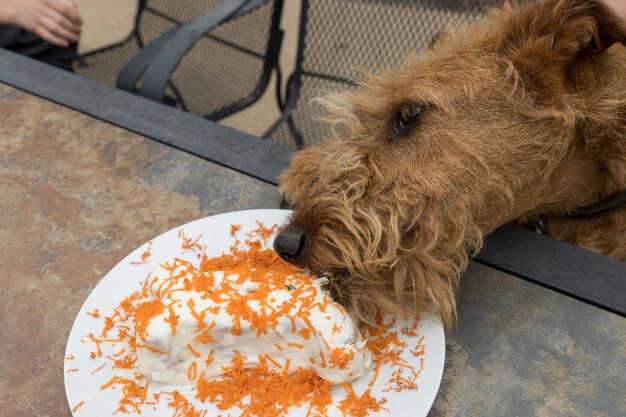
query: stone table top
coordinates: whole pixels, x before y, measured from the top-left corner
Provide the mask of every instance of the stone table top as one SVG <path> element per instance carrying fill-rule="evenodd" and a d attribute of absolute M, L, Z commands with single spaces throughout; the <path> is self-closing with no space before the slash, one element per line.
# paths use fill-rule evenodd
<path fill-rule="evenodd" d="M 141 244 L 178 225 L 216 213 L 244 209 L 278 207 L 279 195 L 274 187 L 61 106 L 0 84 L 0 415 L 14 417 L 59 417 L 71 415 L 63 390 L 63 360 L 66 341 L 77 312 L 95 285 L 116 263 Z M 475 263 L 464 276 L 460 296 L 458 329 L 448 338 L 446 366 L 441 388 L 430 416 L 626 416 L 626 319 L 544 289 Z"/>

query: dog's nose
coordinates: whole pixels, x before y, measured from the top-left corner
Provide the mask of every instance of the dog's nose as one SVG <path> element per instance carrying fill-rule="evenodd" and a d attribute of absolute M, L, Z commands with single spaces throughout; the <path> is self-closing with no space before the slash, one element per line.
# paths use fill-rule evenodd
<path fill-rule="evenodd" d="M 275 238 L 273 246 L 276 253 L 284 260 L 292 264 L 301 268 L 303 267 L 302 252 L 307 236 L 306 231 L 299 228 L 291 227 L 284 230 Z"/>

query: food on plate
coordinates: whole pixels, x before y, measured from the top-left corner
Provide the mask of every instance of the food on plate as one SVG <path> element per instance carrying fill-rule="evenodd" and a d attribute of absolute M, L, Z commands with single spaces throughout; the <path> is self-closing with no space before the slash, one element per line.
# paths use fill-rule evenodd
<path fill-rule="evenodd" d="M 185 260 L 177 259 L 161 263 L 147 278 L 146 287 L 148 299 L 138 307 L 134 320 L 139 370 L 150 380 L 167 383 L 184 383 L 201 377 L 210 380 L 224 373 L 223 367 L 229 365 L 235 356 L 240 356 L 243 368 L 254 368 L 265 362 L 268 368 L 279 371 L 288 368 L 290 375 L 299 369 L 311 369 L 330 382 L 343 383 L 364 375 L 372 363 L 372 353 L 367 349 L 365 339 L 345 310 L 327 295 L 324 289 L 327 279 L 308 276 L 302 271 L 280 268 L 274 263 L 267 265 L 255 262 L 247 262 L 245 257 L 224 257 L 207 261 L 198 269 Z"/>
<path fill-rule="evenodd" d="M 234 244 L 228 253 L 215 257 L 208 257 L 201 235 L 190 239 L 180 230 L 181 252 L 194 262 L 178 258 L 158 264 L 142 283 L 113 309 L 93 308 L 85 312 L 94 323 L 92 329 L 81 336 L 83 350 L 66 353 L 66 378 L 95 378 L 101 390 L 116 394 L 116 402 L 109 411 L 98 409 L 98 415 L 153 415 L 169 409 L 171 417 L 206 417 L 216 408 L 221 416 L 262 417 L 285 417 L 295 407 L 304 407 L 308 415 L 326 415 L 333 408 L 346 417 L 365 417 L 385 408 L 385 394 L 417 389 L 416 381 L 423 369 L 424 342 L 417 332 L 419 321 L 403 327 L 379 317 L 377 326 L 369 326 L 361 332 L 342 308 L 324 292 L 325 278 L 312 277 L 280 259 L 268 247 L 267 240 L 275 230 L 259 223 L 258 228 L 244 233 L 236 224 L 230 229 Z M 70 405 L 78 415 L 92 406 L 93 397 L 82 398 Z M 138 261 L 129 262 L 139 268 L 155 257 L 149 244 Z M 79 369 L 70 365 L 79 357 L 93 362 L 90 369 Z"/>

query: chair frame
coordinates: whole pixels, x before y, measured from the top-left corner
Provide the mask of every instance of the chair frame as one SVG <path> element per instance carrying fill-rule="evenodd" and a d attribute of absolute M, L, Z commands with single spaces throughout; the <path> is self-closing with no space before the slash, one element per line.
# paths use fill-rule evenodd
<path fill-rule="evenodd" d="M 202 116 L 210 120 L 217 121 L 254 104 L 263 94 L 269 83 L 273 69 L 280 73 L 278 61 L 284 32 L 280 28 L 280 18 L 282 14 L 283 0 L 274 0 L 274 7 L 268 42 L 267 52 L 265 56 L 234 44 L 209 33 L 203 35 L 242 52 L 253 55 L 263 60 L 262 72 L 257 84 L 249 95 L 215 112 Z M 84 59 L 118 47 L 134 38 L 139 43 L 139 47 L 142 48 L 147 45 L 140 35 L 139 28 L 142 13 L 147 10 L 179 26 L 185 24 L 161 13 L 149 7 L 146 0 L 139 0 L 133 28 L 130 33 L 120 41 L 97 49 L 78 56 L 74 62 L 79 66 Z M 182 97 L 172 82 L 167 82 L 178 96 Z M 181 97 L 180 101 L 183 110 L 188 112 Z"/>

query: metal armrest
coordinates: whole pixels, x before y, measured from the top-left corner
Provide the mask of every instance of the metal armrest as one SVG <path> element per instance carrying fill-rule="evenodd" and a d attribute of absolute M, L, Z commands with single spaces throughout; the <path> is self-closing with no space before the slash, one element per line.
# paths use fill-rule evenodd
<path fill-rule="evenodd" d="M 144 47 L 125 65 L 119 73 L 116 86 L 121 89 L 131 92 L 135 92 L 135 86 L 140 77 L 145 73 L 145 77 L 139 90 L 140 95 L 162 103 L 164 96 L 164 91 L 170 76 L 184 55 L 199 38 L 217 26 L 233 18 L 241 16 L 265 4 L 268 0 L 224 0 L 200 18 L 194 21 L 180 26 L 171 30 Z"/>
<path fill-rule="evenodd" d="M 246 12 L 250 10 L 251 4 L 261 5 L 265 1 L 255 0 L 224 0 L 201 18 L 185 25 L 168 41 L 154 59 L 146 71 L 142 84 L 139 90 L 140 95 L 153 100 L 161 102 L 164 96 L 164 92 L 171 75 L 184 55 L 198 39 L 223 22 L 234 17 L 240 12 Z"/>
<path fill-rule="evenodd" d="M 166 33 L 143 48 L 129 60 L 126 64 L 120 71 L 117 78 L 116 87 L 130 92 L 134 92 L 135 84 L 166 43 L 171 40 L 176 33 L 180 30 L 181 26 L 179 26 Z"/>

